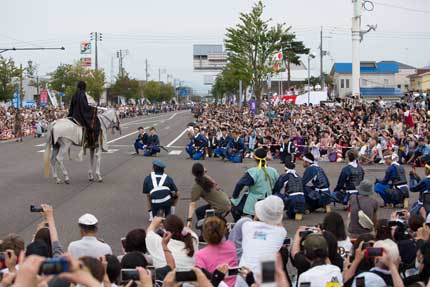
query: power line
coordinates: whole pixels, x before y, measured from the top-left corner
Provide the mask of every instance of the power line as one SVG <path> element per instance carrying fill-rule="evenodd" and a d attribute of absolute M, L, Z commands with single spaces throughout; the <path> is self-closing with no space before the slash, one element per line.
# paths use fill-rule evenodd
<path fill-rule="evenodd" d="M 428 14 L 430 14 L 430 11 L 428 10 L 424 10 L 412 8 L 401 6 L 395 5 L 393 4 L 376 1 L 372 1 L 376 4 L 380 4 L 378 5 L 389 7 L 403 10 L 413 12 Z"/>

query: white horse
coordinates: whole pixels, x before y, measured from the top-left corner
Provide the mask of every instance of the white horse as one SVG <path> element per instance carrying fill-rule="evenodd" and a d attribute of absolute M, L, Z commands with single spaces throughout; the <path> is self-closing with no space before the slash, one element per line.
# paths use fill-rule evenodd
<path fill-rule="evenodd" d="M 84 149 L 83 144 L 83 136 L 84 129 L 68 118 L 64 118 L 52 122 L 49 126 L 47 134 L 47 143 L 44 155 L 44 170 L 45 176 L 49 176 L 49 164 L 51 167 L 53 176 L 57 184 L 61 184 L 61 180 L 58 176 L 57 171 L 57 164 L 59 165 L 64 177 L 64 183 L 69 184 L 70 182 L 69 176 L 63 161 L 66 153 L 69 153 L 69 159 L 70 157 L 70 149 L 72 145 L 83 147 L 79 155 L 81 160 Z M 101 126 L 101 130 L 98 140 L 98 148 L 90 148 L 90 163 L 88 172 L 89 180 L 94 181 L 95 179 L 93 175 L 94 161 L 94 155 L 96 158 L 96 170 L 95 170 L 98 182 L 102 182 L 103 179 L 100 170 L 101 163 L 102 145 L 106 145 L 106 131 L 111 128 L 113 133 L 114 128 L 120 131 L 120 124 L 117 113 L 114 109 L 108 109 L 98 116 Z"/>

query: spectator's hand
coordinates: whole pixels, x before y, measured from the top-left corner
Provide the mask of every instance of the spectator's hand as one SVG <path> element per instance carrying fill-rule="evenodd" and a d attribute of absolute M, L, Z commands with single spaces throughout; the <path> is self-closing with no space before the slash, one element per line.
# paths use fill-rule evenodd
<path fill-rule="evenodd" d="M 140 267 L 135 268 L 138 270 L 140 276 L 140 280 L 137 285 L 140 287 L 152 287 L 153 285 L 152 279 L 150 271 L 146 270 L 147 269 Z"/>
<path fill-rule="evenodd" d="M 63 258 L 65 258 L 69 261 L 70 265 L 70 272 L 63 273 L 59 275 L 60 278 L 68 280 L 76 284 L 85 285 L 83 286 L 90 287 L 100 287 L 100 282 L 97 281 L 91 274 L 80 262 L 80 261 L 68 254 L 64 254 Z"/>
<path fill-rule="evenodd" d="M 52 206 L 51 206 L 47 204 L 41 204 L 41 208 L 43 209 L 42 213 L 45 219 L 49 222 L 49 220 L 53 219 L 54 217 L 53 210 Z"/>
<path fill-rule="evenodd" d="M 221 264 L 223 265 L 219 265 L 217 268 L 217 270 L 225 274 L 225 276 L 228 276 L 229 266 L 228 264 Z"/>
<path fill-rule="evenodd" d="M 37 286 L 37 276 L 39 269 L 41 265 L 44 260 L 44 258 L 39 256 L 32 255 L 28 257 L 23 261 L 21 261 L 20 268 L 17 274 L 15 283 L 15 287 L 33 287 Z M 25 257 L 23 255 L 19 257 L 21 258 Z"/>
<path fill-rule="evenodd" d="M 365 255 L 365 250 L 361 249 L 363 248 L 363 245 L 364 241 L 360 242 L 360 243 L 358 247 L 355 251 L 354 256 L 354 260 L 358 260 L 360 262 L 362 261 Z"/>
<path fill-rule="evenodd" d="M 168 244 L 170 240 L 171 239 L 173 234 L 171 232 L 167 231 L 166 231 L 163 236 L 162 241 L 162 245 L 163 249 L 168 249 Z"/>
<path fill-rule="evenodd" d="M 4 274 L 2 279 L 0 283 L 0 287 L 7 287 L 11 286 L 16 277 L 16 273 L 6 273 L 8 274 Z"/>
<path fill-rule="evenodd" d="M 5 253 L 5 264 L 11 274 L 16 272 L 16 266 L 18 259 L 14 251 L 10 249 L 7 249 Z"/>
<path fill-rule="evenodd" d="M 211 287 L 212 285 L 210 281 L 202 271 L 202 270 L 196 267 L 195 267 L 191 269 L 196 275 L 197 279 L 196 283 L 197 282 L 196 286 L 203 287 Z"/>
<path fill-rule="evenodd" d="M 168 273 L 164 279 L 162 287 L 178 287 L 182 284 L 176 282 L 175 277 L 176 269 L 174 269 Z"/>

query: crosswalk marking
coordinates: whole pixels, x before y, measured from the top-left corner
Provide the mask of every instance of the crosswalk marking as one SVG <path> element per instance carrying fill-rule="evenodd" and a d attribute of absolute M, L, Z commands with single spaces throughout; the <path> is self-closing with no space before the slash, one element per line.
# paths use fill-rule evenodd
<path fill-rule="evenodd" d="M 169 152 L 169 155 L 179 155 L 183 152 L 180 150 L 173 150 Z"/>
<path fill-rule="evenodd" d="M 120 149 L 108 149 L 108 153 L 107 151 L 108 154 L 112 154 L 118 151 Z"/>
<path fill-rule="evenodd" d="M 41 153 L 45 152 L 45 149 L 43 149 L 36 152 Z"/>
<path fill-rule="evenodd" d="M 35 147 L 42 147 L 46 146 L 46 143 L 42 143 L 42 144 L 35 145 Z"/>

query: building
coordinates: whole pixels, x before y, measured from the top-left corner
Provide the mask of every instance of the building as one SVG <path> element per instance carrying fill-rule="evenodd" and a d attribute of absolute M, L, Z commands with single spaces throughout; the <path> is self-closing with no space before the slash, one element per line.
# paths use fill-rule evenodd
<path fill-rule="evenodd" d="M 416 68 L 394 61 L 382 61 L 380 62 L 361 62 L 360 67 L 361 76 L 360 79 L 360 93 L 363 98 L 369 100 L 373 100 L 381 96 L 386 100 L 396 100 L 410 89 L 410 85 L 409 76 L 416 73 Z M 336 97 L 344 98 L 352 95 L 352 63 L 335 63 L 332 68 L 330 74 L 333 78 L 334 88 L 334 93 Z"/>
<path fill-rule="evenodd" d="M 199 72 L 204 72 L 203 81 L 205 85 L 212 85 L 215 80 L 216 76 L 226 67 L 227 63 L 227 52 L 225 52 L 222 45 L 193 45 L 193 65 L 194 71 Z"/>
<path fill-rule="evenodd" d="M 276 93 L 280 95 L 284 95 L 288 93 L 288 71 L 284 71 L 279 73 L 272 76 L 271 81 L 271 90 L 272 94 Z M 308 75 L 308 71 L 306 66 L 301 61 L 299 65 L 294 64 L 290 64 L 290 70 L 291 74 L 290 81 L 290 86 L 291 88 L 299 84 L 303 84 L 307 79 Z"/>
<path fill-rule="evenodd" d="M 423 69 L 417 69 L 416 73 L 409 76 L 411 86 L 411 90 L 416 91 L 425 91 L 430 90 L 430 70 L 429 68 L 425 68 Z"/>

